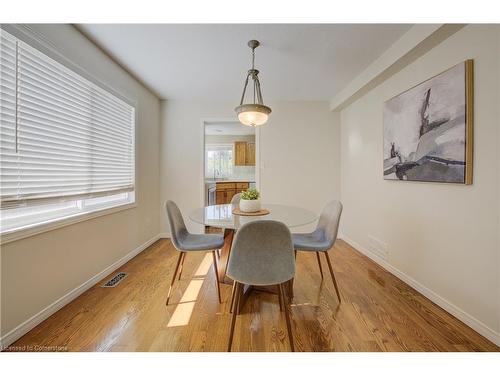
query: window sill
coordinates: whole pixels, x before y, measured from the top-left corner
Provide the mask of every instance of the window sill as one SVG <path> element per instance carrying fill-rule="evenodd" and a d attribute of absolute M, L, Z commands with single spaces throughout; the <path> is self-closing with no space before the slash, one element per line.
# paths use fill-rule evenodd
<path fill-rule="evenodd" d="M 81 212 L 61 218 L 57 218 L 41 224 L 34 224 L 18 229 L 14 229 L 1 234 L 0 237 L 0 244 L 2 245 L 32 236 L 53 230 L 81 222 L 103 216 L 134 208 L 138 206 L 136 202 L 131 202 L 129 203 L 124 203 L 90 212 Z"/>

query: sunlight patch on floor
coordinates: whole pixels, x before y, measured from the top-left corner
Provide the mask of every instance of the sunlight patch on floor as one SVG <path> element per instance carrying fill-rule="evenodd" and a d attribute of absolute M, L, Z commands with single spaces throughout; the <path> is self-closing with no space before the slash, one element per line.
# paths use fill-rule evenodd
<path fill-rule="evenodd" d="M 195 303 L 207 274 L 212 264 L 212 253 L 207 253 L 195 272 L 194 277 L 189 283 L 173 313 L 166 327 L 176 327 L 188 325 L 191 316 L 194 309 Z"/>
<path fill-rule="evenodd" d="M 167 325 L 168 328 L 175 327 L 184 326 L 188 324 L 194 308 L 195 302 L 187 302 L 178 304 Z"/>
<path fill-rule="evenodd" d="M 188 286 L 182 296 L 180 300 L 180 303 L 191 302 L 195 302 L 198 295 L 201 289 L 204 279 L 194 279 L 192 280 L 191 280 Z"/>
<path fill-rule="evenodd" d="M 211 253 L 207 253 L 200 264 L 194 275 L 196 277 L 205 277 L 209 270 L 212 265 L 212 255 Z"/>

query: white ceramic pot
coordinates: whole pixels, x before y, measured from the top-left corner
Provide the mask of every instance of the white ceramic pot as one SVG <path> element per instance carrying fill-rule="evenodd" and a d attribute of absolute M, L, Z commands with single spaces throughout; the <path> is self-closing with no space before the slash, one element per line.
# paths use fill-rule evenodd
<path fill-rule="evenodd" d="M 256 212 L 260 210 L 261 208 L 261 203 L 260 199 L 254 200 L 247 200 L 241 199 L 239 205 L 240 210 L 243 212 Z"/>

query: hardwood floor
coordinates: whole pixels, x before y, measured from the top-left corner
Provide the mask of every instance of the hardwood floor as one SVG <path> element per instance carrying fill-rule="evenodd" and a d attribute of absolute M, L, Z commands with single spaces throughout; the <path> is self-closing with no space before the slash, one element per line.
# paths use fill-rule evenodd
<path fill-rule="evenodd" d="M 178 255 L 169 240 L 160 240 L 119 269 L 129 274 L 116 288 L 101 288 L 99 283 L 39 325 L 12 345 L 9 350 L 25 350 L 34 346 L 54 348 L 71 351 L 226 351 L 230 320 L 229 305 L 232 286 L 221 284 L 222 304 L 218 304 L 210 253 L 187 254 L 181 280 L 175 284 L 169 307 L 164 306 L 171 275 Z M 340 307 L 331 280 L 327 272 L 322 283 L 315 254 L 299 253 L 297 260 L 297 276 L 294 284 L 295 296 L 291 310 L 292 324 L 296 351 L 499 351 L 498 347 L 481 336 L 344 242 L 339 240 L 330 253 L 343 301 Z M 284 315 L 280 313 L 277 295 L 255 292 L 248 300 L 236 322 L 232 351 L 289 351 Z M 324 270 L 328 267 L 321 256 Z"/>

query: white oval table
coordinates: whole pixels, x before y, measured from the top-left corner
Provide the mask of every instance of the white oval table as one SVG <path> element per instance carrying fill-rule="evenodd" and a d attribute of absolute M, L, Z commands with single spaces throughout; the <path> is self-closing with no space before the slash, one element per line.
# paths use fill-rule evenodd
<path fill-rule="evenodd" d="M 216 205 L 201 207 L 193 211 L 188 217 L 193 221 L 202 225 L 225 229 L 236 230 L 246 223 L 258 220 L 274 220 L 282 222 L 290 228 L 294 228 L 312 223 L 318 219 L 317 215 L 306 209 L 298 207 L 285 205 L 273 204 L 264 204 L 263 202 L 262 207 L 269 210 L 269 214 L 258 216 L 251 216 L 233 215 L 232 210 L 232 205 L 228 204 Z"/>
<path fill-rule="evenodd" d="M 250 216 L 234 215 L 232 212 L 233 208 L 231 204 L 216 205 L 201 207 L 193 211 L 189 216 L 190 220 L 196 223 L 211 227 L 220 228 L 224 230 L 224 237 L 225 241 L 224 246 L 221 251 L 218 268 L 220 282 L 233 285 L 233 280 L 226 276 L 226 271 L 233 239 L 235 231 L 246 223 L 258 220 L 274 220 L 282 222 L 291 229 L 309 224 L 314 222 L 319 218 L 316 214 L 306 209 L 298 207 L 276 204 L 267 204 L 263 203 L 261 207 L 269 210 L 269 214 L 257 216 Z M 293 296 L 293 285 L 291 282 L 288 289 L 288 295 Z M 245 296 L 251 291 L 252 287 L 250 285 L 245 292 Z M 257 289 L 273 292 L 275 291 L 260 287 Z"/>

